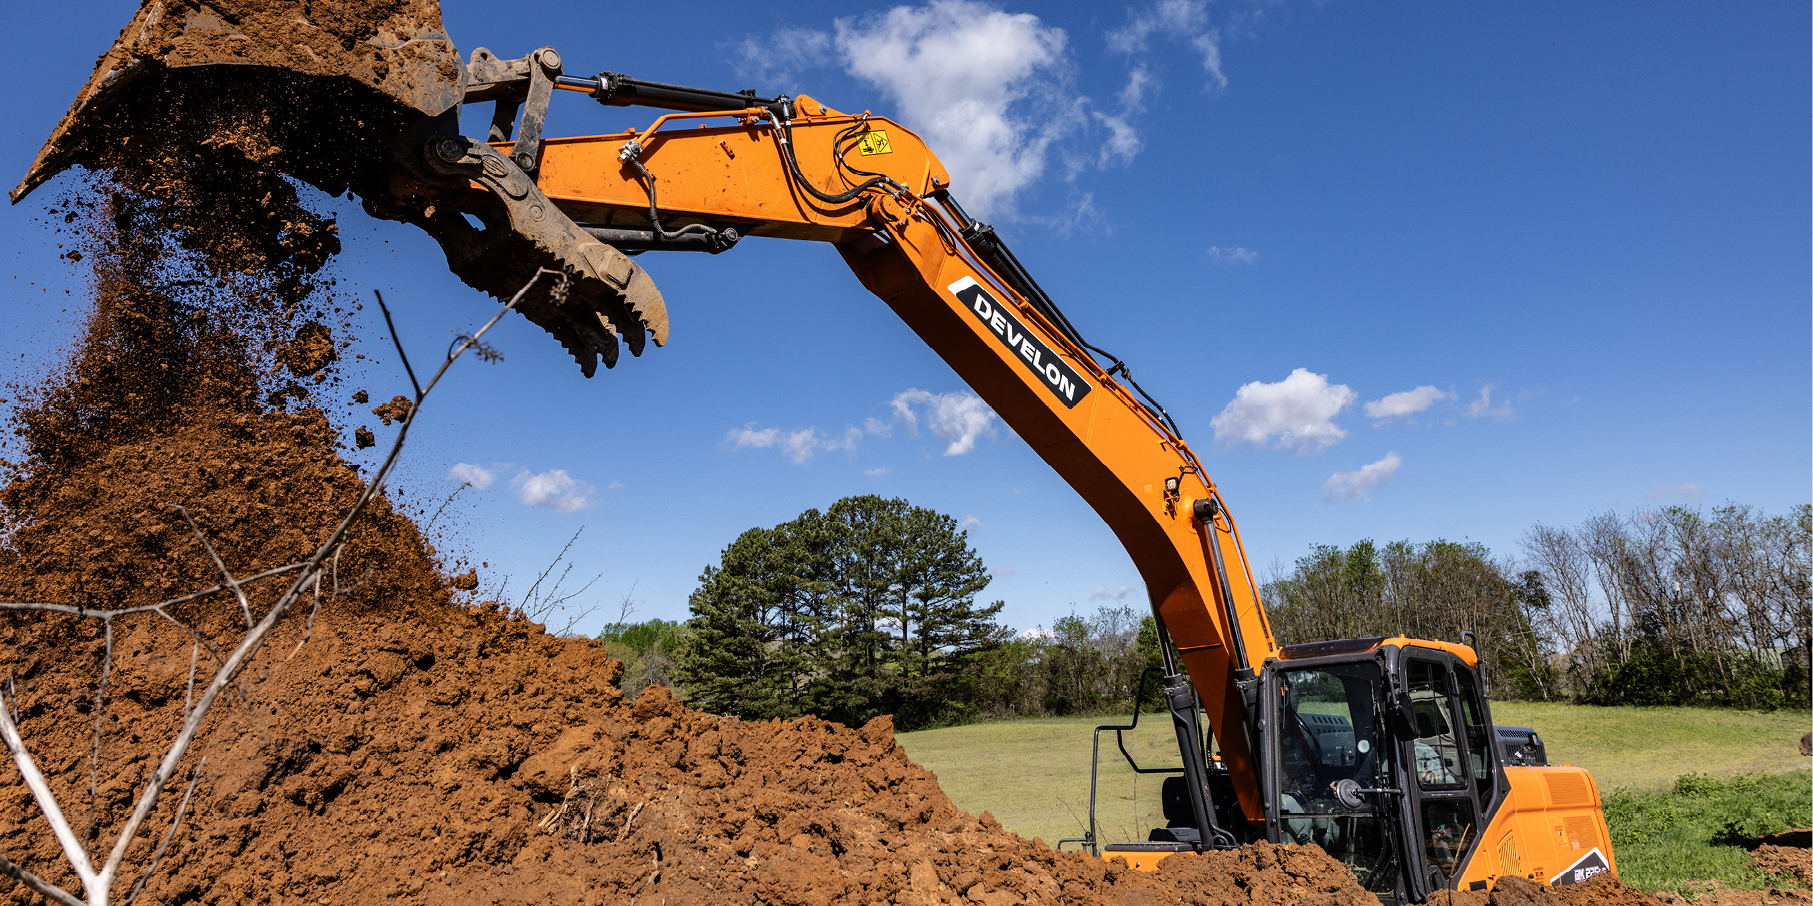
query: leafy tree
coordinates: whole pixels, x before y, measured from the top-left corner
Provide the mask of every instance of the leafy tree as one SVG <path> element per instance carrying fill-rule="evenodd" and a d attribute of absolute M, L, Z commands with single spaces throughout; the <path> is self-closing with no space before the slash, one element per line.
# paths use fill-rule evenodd
<path fill-rule="evenodd" d="M 841 499 L 825 512 L 810 510 L 772 529 L 751 529 L 725 550 L 720 565 L 706 569 L 692 598 L 691 636 L 680 651 L 678 675 L 701 708 L 750 718 L 787 717 L 810 713 L 853 725 L 890 710 L 914 720 L 949 711 L 942 705 L 976 687 L 974 656 L 1007 638 L 1007 631 L 993 623 L 1003 604 L 977 605 L 975 598 L 989 583 L 987 571 L 953 518 L 900 500 L 868 496 Z"/>

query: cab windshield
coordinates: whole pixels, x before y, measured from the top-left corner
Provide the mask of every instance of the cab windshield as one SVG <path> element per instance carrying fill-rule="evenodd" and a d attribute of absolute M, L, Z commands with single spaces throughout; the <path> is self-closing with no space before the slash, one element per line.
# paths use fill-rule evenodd
<path fill-rule="evenodd" d="M 1398 867 L 1389 827 L 1379 810 L 1382 803 L 1378 794 L 1358 794 L 1359 806 L 1345 805 L 1336 794 L 1335 785 L 1347 780 L 1361 790 L 1389 787 L 1381 717 L 1380 671 L 1374 662 L 1359 663 L 1281 671 L 1274 687 L 1278 720 L 1278 802 L 1283 842 L 1319 845 L 1330 855 L 1348 865 L 1366 889 L 1389 896 L 1396 891 Z"/>

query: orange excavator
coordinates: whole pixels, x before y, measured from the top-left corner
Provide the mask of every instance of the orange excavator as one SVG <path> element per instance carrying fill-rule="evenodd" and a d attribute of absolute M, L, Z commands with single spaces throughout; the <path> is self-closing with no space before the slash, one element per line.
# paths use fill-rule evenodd
<path fill-rule="evenodd" d="M 462 61 L 428 0 L 388 7 L 381 22 L 325 24 L 319 10 L 268 2 L 234 16 L 187 0 L 151 0 L 108 54 L 13 196 L 15 200 L 71 164 L 102 165 L 141 132 L 183 117 L 259 116 L 271 165 L 331 192 L 354 191 L 373 216 L 416 224 L 441 243 L 453 271 L 472 286 L 506 298 L 544 266 L 567 274 L 565 291 L 525 299 L 521 311 L 560 340 L 586 374 L 669 339 L 666 304 L 635 256 L 656 251 L 726 252 L 750 236 L 823 242 L 1095 509 L 1125 546 L 1147 587 L 1164 658 L 1155 678 L 1178 741 L 1181 768 L 1133 768 L 1174 774 L 1162 783 L 1166 823 L 1140 842 L 1102 842 L 1093 825 L 1072 844 L 1147 871 L 1172 854 L 1268 841 L 1321 845 L 1384 902 L 1420 902 L 1439 889 L 1482 890 L 1509 876 L 1562 885 L 1616 870 L 1596 784 L 1584 769 L 1547 765 L 1543 742 L 1530 729 L 1495 727 L 1473 646 L 1395 636 L 1278 646 L 1230 511 L 1199 457 L 1122 361 L 1088 342 L 992 229 L 964 212 L 949 172 L 911 129 L 880 116 L 839 112 L 813 97 L 702 90 L 611 73 L 570 77 L 552 47 L 507 60 L 481 49 Z M 645 130 L 579 137 L 544 137 L 554 97 L 566 93 L 660 112 Z M 462 106 L 493 103 L 489 133 L 482 141 L 459 134 Z"/>

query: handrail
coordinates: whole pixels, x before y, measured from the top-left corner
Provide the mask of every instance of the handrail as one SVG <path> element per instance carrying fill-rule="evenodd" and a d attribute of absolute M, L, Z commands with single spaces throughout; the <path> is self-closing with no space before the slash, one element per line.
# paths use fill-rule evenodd
<path fill-rule="evenodd" d="M 1136 688 L 1132 721 L 1125 725 L 1100 725 L 1095 728 L 1092 738 L 1091 776 L 1089 810 L 1089 825 L 1084 837 L 1060 839 L 1057 843 L 1058 851 L 1066 843 L 1079 843 L 1094 856 L 1100 856 L 1100 844 L 1097 834 L 1096 809 L 1098 785 L 1100 733 L 1105 730 L 1112 730 L 1116 733 L 1117 747 L 1131 768 L 1138 774 L 1169 773 L 1183 773 L 1185 768 L 1141 768 L 1125 747 L 1123 733 L 1137 728 L 1148 675 L 1164 676 L 1165 670 L 1160 667 L 1148 667 L 1143 670 Z"/>

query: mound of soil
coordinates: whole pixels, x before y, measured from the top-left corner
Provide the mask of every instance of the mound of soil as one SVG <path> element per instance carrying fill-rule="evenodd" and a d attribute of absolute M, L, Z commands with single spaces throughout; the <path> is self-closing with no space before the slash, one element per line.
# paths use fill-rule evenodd
<path fill-rule="evenodd" d="M 1789 876 L 1802 886 L 1813 884 L 1813 855 L 1808 846 L 1813 833 L 1804 829 L 1765 836 L 1753 854 L 1753 862 L 1757 869 L 1767 874 Z"/>

